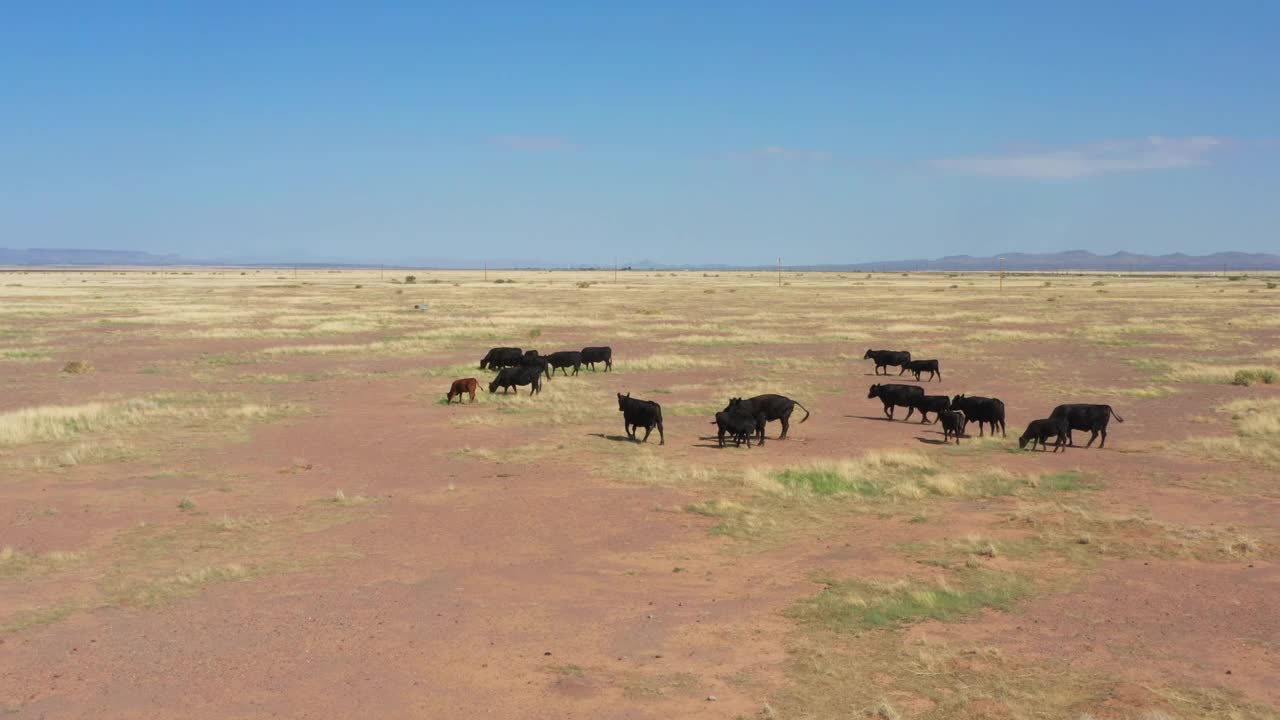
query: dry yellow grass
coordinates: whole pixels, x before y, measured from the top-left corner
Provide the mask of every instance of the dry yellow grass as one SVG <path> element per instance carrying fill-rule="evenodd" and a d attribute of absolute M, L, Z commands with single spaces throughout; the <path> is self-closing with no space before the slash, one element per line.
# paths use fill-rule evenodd
<path fill-rule="evenodd" d="M 165 422 L 200 421 L 215 418 L 240 419 L 257 419 L 269 416 L 273 409 L 259 404 L 229 402 L 226 396 L 185 396 L 160 394 L 149 397 L 97 402 L 66 406 L 42 406 L 15 410 L 0 414 L 0 447 L 11 447 L 33 443 L 66 440 L 85 434 L 100 433 L 116 429 Z"/>

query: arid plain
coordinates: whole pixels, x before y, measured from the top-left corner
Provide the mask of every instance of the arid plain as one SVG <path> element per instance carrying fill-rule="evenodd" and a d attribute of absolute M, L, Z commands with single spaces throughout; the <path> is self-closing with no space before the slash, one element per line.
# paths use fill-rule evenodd
<path fill-rule="evenodd" d="M 1005 277 L 982 274 L 783 273 L 627 272 L 474 272 L 162 269 L 124 272 L 0 273 L 0 714 L 20 718 L 1010 718 L 1244 720 L 1280 717 L 1280 296 L 1276 277 L 1055 275 Z M 930 393 L 999 396 L 1008 406 L 1009 436 L 943 444 L 940 426 L 883 420 L 866 348 L 903 349 L 941 361 L 944 380 L 923 384 Z M 493 377 L 475 366 L 490 346 L 559 350 L 612 345 L 616 370 L 545 380 L 540 396 L 480 394 L 474 404 L 444 404 L 451 379 Z M 779 443 L 775 422 L 763 447 L 718 449 L 709 422 L 729 398 L 769 392 L 795 397 L 813 414 Z M 1107 446 L 1056 453 L 1018 451 L 1020 430 L 1062 402 L 1110 403 L 1125 421 L 1111 424 Z M 626 440 L 615 391 L 662 403 L 667 444 Z"/>

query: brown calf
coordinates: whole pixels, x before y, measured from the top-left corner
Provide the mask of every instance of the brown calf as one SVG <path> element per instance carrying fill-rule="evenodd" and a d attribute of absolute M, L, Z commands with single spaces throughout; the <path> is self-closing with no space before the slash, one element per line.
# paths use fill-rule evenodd
<path fill-rule="evenodd" d="M 463 393 L 469 393 L 471 402 L 475 402 L 475 397 L 478 386 L 478 380 L 474 378 L 466 378 L 453 381 L 447 397 L 447 403 L 451 403 L 453 397 L 456 395 L 461 403 Z"/>

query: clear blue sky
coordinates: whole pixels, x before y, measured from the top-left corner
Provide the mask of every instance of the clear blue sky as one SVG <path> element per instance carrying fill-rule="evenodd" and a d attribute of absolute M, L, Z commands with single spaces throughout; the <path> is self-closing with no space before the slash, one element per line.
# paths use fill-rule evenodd
<path fill-rule="evenodd" d="M 138 249 L 207 258 L 240 256 L 369 260 L 506 257 L 589 263 L 649 259 L 666 262 L 853 262 L 910 257 L 1074 249 L 1149 252 L 1276 251 L 1280 246 L 1280 3 L 1102 3 L 922 3 L 895 10 L 886 3 L 512 2 L 430 4 L 320 3 L 11 3 L 0 21 L 0 246 Z"/>

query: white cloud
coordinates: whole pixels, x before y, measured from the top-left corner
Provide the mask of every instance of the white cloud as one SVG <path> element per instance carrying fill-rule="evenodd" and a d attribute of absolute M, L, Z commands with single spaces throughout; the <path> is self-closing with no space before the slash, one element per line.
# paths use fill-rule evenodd
<path fill-rule="evenodd" d="M 1206 136 L 1175 138 L 1152 136 L 1143 139 L 1116 140 L 1062 148 L 1025 150 L 998 154 L 947 158 L 934 161 L 932 165 L 941 169 L 968 174 L 991 177 L 1046 179 L 1076 179 L 1117 172 L 1153 171 L 1200 166 L 1208 163 L 1212 155 L 1229 144 L 1225 138 Z"/>
<path fill-rule="evenodd" d="M 557 136 L 523 135 L 501 135 L 490 139 L 493 144 L 512 149 L 527 151 L 560 151 L 572 149 L 576 146 L 565 138 Z"/>

